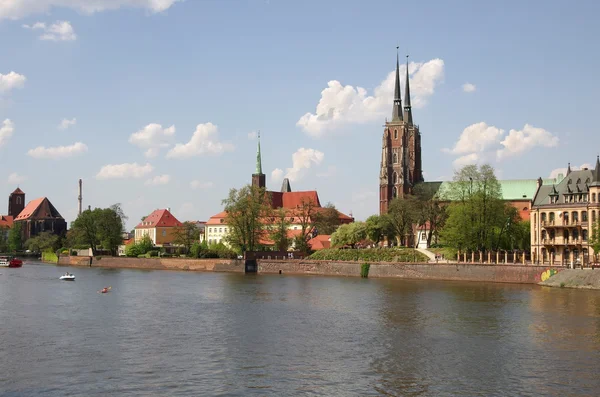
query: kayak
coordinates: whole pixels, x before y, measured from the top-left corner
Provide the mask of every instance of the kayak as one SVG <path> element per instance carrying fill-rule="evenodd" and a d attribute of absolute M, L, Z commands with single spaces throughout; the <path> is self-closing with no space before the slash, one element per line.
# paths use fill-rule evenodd
<path fill-rule="evenodd" d="M 106 287 L 104 288 L 97 292 L 102 293 L 108 293 L 111 289 L 113 287 Z"/>

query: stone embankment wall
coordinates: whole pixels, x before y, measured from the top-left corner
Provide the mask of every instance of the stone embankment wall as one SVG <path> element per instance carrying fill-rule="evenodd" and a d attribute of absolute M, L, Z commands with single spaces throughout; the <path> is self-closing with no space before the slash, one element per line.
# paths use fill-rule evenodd
<path fill-rule="evenodd" d="M 600 289 L 600 269 L 564 269 L 549 277 L 540 283 L 540 285 L 555 287 L 586 289 Z"/>
<path fill-rule="evenodd" d="M 523 283 L 535 284 L 540 282 L 542 274 L 551 267 L 546 266 L 478 264 L 450 263 L 370 263 L 369 278 L 395 278 L 433 280 L 448 280 L 490 282 Z M 280 273 L 351 276 L 360 277 L 362 262 L 301 261 L 279 261 L 259 260 L 259 273 Z"/>
<path fill-rule="evenodd" d="M 369 278 L 395 278 L 412 279 L 520 283 L 536 284 L 542 280 L 542 274 L 552 268 L 547 266 L 447 263 L 370 263 Z M 92 266 L 97 267 L 166 270 L 179 270 L 225 272 L 244 272 L 244 260 L 212 259 L 150 258 L 102 257 L 93 259 Z M 313 261 L 305 260 L 258 260 L 258 273 L 269 274 L 292 274 L 360 277 L 362 262 Z M 79 266 L 90 266 L 90 257 L 60 256 L 58 265 Z"/>
<path fill-rule="evenodd" d="M 91 267 L 120 268 L 156 270 L 179 270 L 202 271 L 225 272 L 244 272 L 244 262 L 240 260 L 216 259 L 194 259 L 172 258 L 137 258 L 115 257 L 103 257 L 99 258 L 93 258 Z M 90 257 L 66 256 L 61 256 L 58 261 L 58 265 L 79 266 L 90 266 Z"/>

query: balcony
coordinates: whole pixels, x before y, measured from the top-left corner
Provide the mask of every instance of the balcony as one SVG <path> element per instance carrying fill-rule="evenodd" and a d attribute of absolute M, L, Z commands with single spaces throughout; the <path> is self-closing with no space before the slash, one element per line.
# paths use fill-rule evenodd
<path fill-rule="evenodd" d="M 555 239 L 547 238 L 546 239 L 542 239 L 542 244 L 545 245 L 554 245 L 555 243 Z"/>

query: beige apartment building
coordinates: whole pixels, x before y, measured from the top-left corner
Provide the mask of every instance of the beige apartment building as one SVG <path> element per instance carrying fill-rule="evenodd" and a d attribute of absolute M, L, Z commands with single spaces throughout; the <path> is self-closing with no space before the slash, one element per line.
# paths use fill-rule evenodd
<path fill-rule="evenodd" d="M 600 216 L 600 159 L 597 158 L 595 169 L 591 170 L 586 168 L 572 172 L 569 164 L 566 176 L 556 184 L 550 185 L 543 185 L 540 178 L 533 200 L 530 218 L 531 222 L 531 241 L 532 259 L 534 263 L 563 265 L 586 266 L 595 261 L 595 254 L 589 243 L 594 225 Z"/>

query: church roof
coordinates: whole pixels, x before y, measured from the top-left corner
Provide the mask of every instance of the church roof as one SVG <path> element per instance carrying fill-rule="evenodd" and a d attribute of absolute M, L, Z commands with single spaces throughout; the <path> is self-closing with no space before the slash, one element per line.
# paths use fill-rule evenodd
<path fill-rule="evenodd" d="M 175 227 L 182 226 L 182 223 L 175 218 L 168 209 L 157 209 L 149 215 L 141 222 L 136 226 L 136 229 L 152 228 L 161 227 Z"/>
<path fill-rule="evenodd" d="M 26 206 L 14 220 L 15 221 L 33 220 L 56 219 L 64 219 L 52 204 L 46 197 L 42 197 L 31 201 Z"/>
<path fill-rule="evenodd" d="M 12 194 L 25 194 L 18 186 Z"/>
<path fill-rule="evenodd" d="M 12 216 L 2 215 L 0 215 L 0 228 L 12 228 L 13 223 L 13 219 L 14 220 Z"/>

